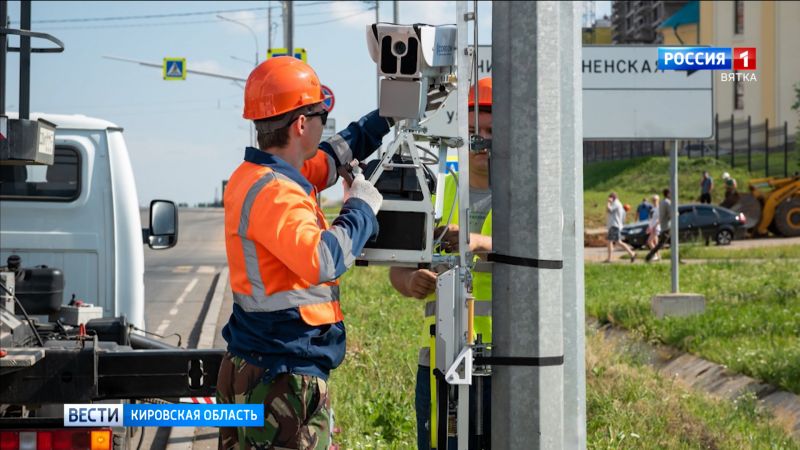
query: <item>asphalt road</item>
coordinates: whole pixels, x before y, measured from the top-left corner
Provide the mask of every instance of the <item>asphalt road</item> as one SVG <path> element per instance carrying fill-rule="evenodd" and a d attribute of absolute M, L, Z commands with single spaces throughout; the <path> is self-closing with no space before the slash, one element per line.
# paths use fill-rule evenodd
<path fill-rule="evenodd" d="M 165 250 L 152 250 L 145 246 L 145 321 L 147 331 L 163 336 L 166 342 L 177 345 L 180 335 L 180 345 L 185 348 L 196 348 L 205 307 L 211 297 L 219 274 L 226 264 L 224 237 L 224 217 L 222 208 L 179 209 L 178 243 L 174 248 Z M 146 428 L 141 449 L 164 449 L 169 435 L 169 428 Z M 147 208 L 141 212 L 143 228 L 149 223 L 148 212 Z M 138 444 L 138 434 L 134 442 Z"/>

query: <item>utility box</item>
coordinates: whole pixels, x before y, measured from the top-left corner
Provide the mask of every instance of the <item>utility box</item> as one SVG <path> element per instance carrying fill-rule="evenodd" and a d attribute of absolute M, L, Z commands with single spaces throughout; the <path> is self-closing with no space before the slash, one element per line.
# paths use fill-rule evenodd
<path fill-rule="evenodd" d="M 1 124 L 0 129 L 6 130 L 7 135 L 0 139 L 0 159 L 3 163 L 12 165 L 16 164 L 23 165 L 33 164 L 52 165 L 54 161 L 55 137 L 56 125 L 43 119 L 34 120 L 16 119 L 10 119 L 6 117 L 0 117 Z"/>
<path fill-rule="evenodd" d="M 651 309 L 654 315 L 659 319 L 669 316 L 674 317 L 682 317 L 700 314 L 705 311 L 705 300 L 704 295 L 687 293 L 673 293 L 669 294 L 660 294 L 651 298 Z"/>
<path fill-rule="evenodd" d="M 60 319 L 62 323 L 73 326 L 77 326 L 81 324 L 86 324 L 89 320 L 101 318 L 103 317 L 103 308 L 98 306 L 70 306 L 66 305 L 61 307 L 60 311 L 51 315 L 50 319 L 53 321 Z"/>

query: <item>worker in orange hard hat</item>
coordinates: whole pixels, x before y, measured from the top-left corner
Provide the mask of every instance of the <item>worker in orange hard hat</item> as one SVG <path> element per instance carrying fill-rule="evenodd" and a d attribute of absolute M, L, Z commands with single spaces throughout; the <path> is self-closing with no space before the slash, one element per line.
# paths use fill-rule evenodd
<path fill-rule="evenodd" d="M 355 122 L 326 142 L 319 143 L 327 117 L 319 79 L 310 65 L 292 57 L 275 57 L 261 64 L 251 72 L 245 87 L 244 119 L 254 120 L 259 148 L 246 147 L 243 161 L 230 177 L 224 196 L 226 247 L 234 309 L 222 333 L 228 348 L 220 368 L 217 389 L 218 403 L 252 403 L 264 405 L 264 422 L 262 427 L 220 428 L 220 447 L 327 449 L 330 444 L 327 379 L 331 370 L 341 363 L 345 355 L 345 330 L 340 303 L 338 279 L 353 263 L 367 241 L 378 233 L 377 213 L 383 196 L 361 175 L 352 180 L 339 216 L 329 226 L 316 198 L 318 193 L 337 182 L 337 167 L 349 164 L 354 158 L 362 160 L 375 151 L 391 125 L 375 111 Z"/>
<path fill-rule="evenodd" d="M 394 288 L 407 297 L 414 297 L 425 301 L 423 323 L 420 329 L 420 347 L 417 372 L 415 403 L 417 422 L 417 449 L 443 448 L 444 443 L 436 442 L 437 425 L 434 419 L 438 401 L 435 389 L 430 388 L 436 384 L 431 369 L 434 365 L 435 343 L 430 334 L 435 322 L 435 294 L 437 274 L 431 270 L 396 267 L 390 268 L 390 280 Z M 478 80 L 478 125 L 474 124 L 475 97 L 474 85 L 470 90 L 468 101 L 469 112 L 468 119 L 471 142 L 471 150 L 469 154 L 469 207 L 470 252 L 483 257 L 492 250 L 491 193 L 489 179 L 489 162 L 492 138 L 492 78 L 486 77 Z M 452 174 L 445 177 L 445 182 L 442 219 L 450 223 L 440 223 L 433 236 L 441 241 L 440 246 L 444 252 L 458 253 L 459 211 L 457 192 L 457 178 Z M 470 388 L 470 408 L 474 408 L 476 396 L 475 388 L 480 382 L 483 402 L 482 412 L 470 411 L 470 448 L 488 448 L 491 441 L 490 429 L 491 386 L 489 377 L 476 377 Z M 484 343 L 491 343 L 491 273 L 474 272 L 473 276 L 474 316 L 474 333 Z M 475 419 L 482 420 L 482 435 L 475 435 L 476 427 Z M 456 443 L 452 439 L 447 448 L 455 448 Z"/>

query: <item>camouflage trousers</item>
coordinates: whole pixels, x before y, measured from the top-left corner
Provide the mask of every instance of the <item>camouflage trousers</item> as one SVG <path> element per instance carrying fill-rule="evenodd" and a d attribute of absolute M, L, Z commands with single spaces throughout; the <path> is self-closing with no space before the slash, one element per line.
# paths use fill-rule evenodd
<path fill-rule="evenodd" d="M 310 450 L 327 450 L 330 444 L 329 421 L 329 400 L 326 381 L 313 376 L 284 373 L 278 375 L 268 383 L 262 382 L 264 369 L 249 364 L 241 358 L 227 353 L 221 363 L 217 386 L 217 403 L 240 404 L 264 404 L 265 419 L 263 427 L 220 428 L 219 449 L 255 449 L 278 450 L 287 449 Z"/>

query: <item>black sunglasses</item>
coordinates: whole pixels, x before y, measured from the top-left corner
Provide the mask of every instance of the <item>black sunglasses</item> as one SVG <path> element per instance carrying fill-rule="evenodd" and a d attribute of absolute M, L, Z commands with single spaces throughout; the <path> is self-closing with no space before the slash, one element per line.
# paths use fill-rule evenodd
<path fill-rule="evenodd" d="M 321 119 L 322 125 L 325 126 L 327 121 L 328 113 L 330 113 L 326 110 L 315 112 L 304 114 L 307 117 L 312 117 L 319 116 Z"/>

